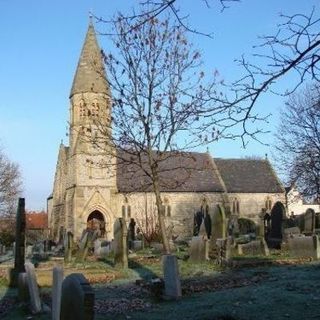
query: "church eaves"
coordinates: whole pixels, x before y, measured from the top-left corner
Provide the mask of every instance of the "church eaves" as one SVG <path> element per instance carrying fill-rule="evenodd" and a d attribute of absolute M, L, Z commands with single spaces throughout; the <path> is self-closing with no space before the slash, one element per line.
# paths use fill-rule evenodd
<path fill-rule="evenodd" d="M 70 94 L 70 98 L 75 94 L 80 93 L 84 93 L 89 92 L 109 94 L 109 92 L 101 51 L 98 44 L 94 28 L 91 22 L 90 22 L 83 47 L 81 53 L 76 72 L 74 78 Z"/>

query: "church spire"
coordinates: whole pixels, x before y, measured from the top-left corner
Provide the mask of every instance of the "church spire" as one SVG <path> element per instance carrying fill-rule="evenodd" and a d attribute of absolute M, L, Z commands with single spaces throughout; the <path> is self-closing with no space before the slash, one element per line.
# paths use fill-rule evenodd
<path fill-rule="evenodd" d="M 74 94 L 87 92 L 102 93 L 109 94 L 109 91 L 104 68 L 101 51 L 98 44 L 94 28 L 91 19 L 89 25 L 85 40 L 81 53 L 76 72 L 74 78 L 70 95 L 70 99 Z"/>

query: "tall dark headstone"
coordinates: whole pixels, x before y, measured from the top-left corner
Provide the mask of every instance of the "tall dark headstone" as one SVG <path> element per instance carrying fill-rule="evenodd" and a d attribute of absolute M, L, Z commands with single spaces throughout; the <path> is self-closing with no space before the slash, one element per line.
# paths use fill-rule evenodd
<path fill-rule="evenodd" d="M 15 243 L 15 247 L 14 254 L 15 258 L 14 263 L 14 268 L 10 270 L 10 286 L 16 287 L 18 284 L 18 279 L 19 273 L 25 272 L 25 229 L 26 225 L 25 210 L 25 198 L 19 198 L 16 219 L 16 224 Z"/>
<path fill-rule="evenodd" d="M 114 259 L 115 265 L 118 265 L 124 268 L 128 268 L 128 255 L 127 240 L 127 236 L 128 234 L 126 224 L 124 219 L 122 218 L 118 218 L 115 220 L 114 227 L 114 241 L 113 245 L 114 253 Z"/>
<path fill-rule="evenodd" d="M 132 217 L 130 220 L 128 233 L 128 237 L 129 249 L 133 249 L 133 243 L 135 240 L 135 227 L 136 223 L 134 219 Z"/>

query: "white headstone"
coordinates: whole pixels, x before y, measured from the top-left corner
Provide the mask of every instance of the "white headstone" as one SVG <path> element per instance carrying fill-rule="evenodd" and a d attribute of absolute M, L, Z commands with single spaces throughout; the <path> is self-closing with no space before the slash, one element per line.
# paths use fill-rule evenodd
<path fill-rule="evenodd" d="M 62 289 L 63 275 L 63 268 L 59 267 L 54 267 L 53 270 L 53 277 L 52 298 L 52 320 L 60 320 L 61 302 Z"/>
<path fill-rule="evenodd" d="M 25 262 L 25 267 L 27 275 L 27 280 L 29 291 L 30 296 L 31 308 L 32 313 L 36 314 L 41 312 L 41 302 L 40 298 L 38 284 L 37 286 L 36 276 L 33 263 L 28 262 L 26 264 Z"/>

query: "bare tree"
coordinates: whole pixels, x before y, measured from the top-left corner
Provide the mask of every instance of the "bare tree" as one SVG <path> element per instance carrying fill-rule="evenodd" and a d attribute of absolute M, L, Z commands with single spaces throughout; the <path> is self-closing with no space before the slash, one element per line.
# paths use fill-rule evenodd
<path fill-rule="evenodd" d="M 275 155 L 276 161 L 279 167 L 285 175 L 288 183 L 295 183 L 302 195 L 310 199 L 319 199 L 320 195 L 320 89 L 318 85 L 308 87 L 299 93 L 292 94 L 282 111 L 280 125 L 276 136 Z"/>
<path fill-rule="evenodd" d="M 21 178 L 19 169 L 18 165 L 10 161 L 0 149 L 0 216 L 7 216 L 13 213 L 16 205 L 18 196 L 21 190 Z"/>
<path fill-rule="evenodd" d="M 309 14 L 298 13 L 290 16 L 282 14 L 283 23 L 279 24 L 275 35 L 263 36 L 261 44 L 255 47 L 256 51 L 252 57 L 255 62 L 251 62 L 243 57 L 237 62 L 244 68 L 244 76 L 240 79 L 228 86 L 233 94 L 223 103 L 238 107 L 240 113 L 245 115 L 241 137 L 244 145 L 248 136 L 256 138 L 260 130 L 254 132 L 250 131 L 250 123 L 254 116 L 254 108 L 262 95 L 268 91 L 283 96 L 291 95 L 299 86 L 307 81 L 312 81 L 319 82 L 320 78 L 319 70 L 320 64 L 320 18 L 316 16 L 315 9 Z M 280 82 L 284 77 L 290 77 L 291 87 L 280 87 L 284 90 L 276 89 L 275 85 Z M 265 120 L 266 117 L 257 117 L 257 120 Z"/>
<path fill-rule="evenodd" d="M 190 26 L 188 23 L 188 14 L 186 15 L 182 14 L 179 5 L 183 1 L 179 0 L 141 0 L 137 1 L 139 9 L 137 12 L 135 8 L 132 9 L 132 14 L 125 15 L 121 15 L 120 19 L 126 21 L 131 27 L 124 30 L 119 30 L 116 32 L 124 32 L 129 33 L 133 31 L 138 25 L 142 25 L 156 18 L 160 18 L 164 14 L 170 15 L 175 18 L 177 24 L 181 27 L 186 31 L 212 38 L 212 32 L 204 32 L 200 31 L 197 27 Z M 218 4 L 221 10 L 222 11 L 229 7 L 230 3 L 234 2 L 238 2 L 241 0 L 197 0 L 200 6 L 203 6 L 208 9 Z M 95 15 L 95 19 L 99 22 L 110 23 L 114 23 L 115 19 L 107 20 L 103 17 L 99 17 Z"/>
<path fill-rule="evenodd" d="M 162 21 L 156 18 L 149 19 L 144 23 L 137 23 L 132 32 L 125 32 L 133 26 L 120 16 L 116 21 L 114 42 L 116 53 L 104 54 L 108 78 L 113 98 L 111 121 L 101 121 L 96 118 L 94 122 L 96 129 L 90 130 L 90 134 L 84 136 L 107 155 L 116 157 L 118 169 L 127 177 L 126 181 L 134 181 L 134 190 L 154 192 L 160 228 L 165 252 L 169 252 L 169 247 L 164 218 L 165 211 L 161 194 L 163 190 L 174 190 L 189 179 L 192 170 L 203 170 L 206 164 L 201 164 L 202 168 L 196 167 L 194 156 L 186 151 L 203 144 L 217 139 L 222 136 L 220 130 L 212 130 L 208 133 L 200 131 L 205 120 L 204 116 L 210 113 L 210 121 L 223 122 L 230 117 L 228 107 L 215 105 L 217 93 L 214 80 L 206 82 L 204 73 L 201 69 L 201 55 L 188 43 L 183 27 L 171 24 L 169 18 Z"/>

